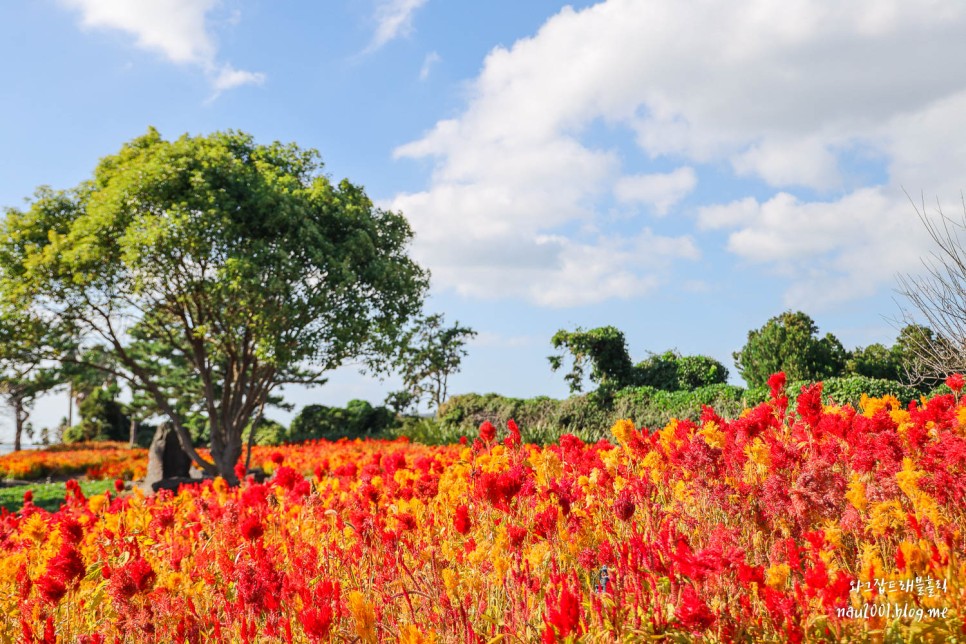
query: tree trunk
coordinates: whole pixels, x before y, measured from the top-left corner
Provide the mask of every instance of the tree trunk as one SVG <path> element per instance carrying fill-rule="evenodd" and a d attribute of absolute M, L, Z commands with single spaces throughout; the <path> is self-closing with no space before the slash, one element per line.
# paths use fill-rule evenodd
<path fill-rule="evenodd" d="M 133 449 L 135 447 L 137 430 L 138 424 L 136 420 L 132 417 L 130 421 L 130 437 L 129 448 Z"/>
<path fill-rule="evenodd" d="M 29 417 L 29 413 L 25 409 L 22 398 L 16 397 L 13 401 L 15 416 L 15 426 L 14 451 L 20 451 L 22 447 L 22 435 L 26 422 Z"/>

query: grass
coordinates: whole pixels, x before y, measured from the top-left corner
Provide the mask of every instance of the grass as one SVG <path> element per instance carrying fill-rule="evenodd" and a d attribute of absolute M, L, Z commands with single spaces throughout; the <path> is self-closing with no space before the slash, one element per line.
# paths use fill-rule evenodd
<path fill-rule="evenodd" d="M 56 511 L 64 501 L 66 493 L 66 485 L 64 481 L 54 483 L 38 483 L 0 488 L 0 506 L 14 513 L 22 508 L 24 492 L 31 490 L 34 504 L 48 511 Z M 80 488 L 86 496 L 102 493 L 113 488 L 115 482 L 108 480 L 98 481 L 80 481 Z"/>

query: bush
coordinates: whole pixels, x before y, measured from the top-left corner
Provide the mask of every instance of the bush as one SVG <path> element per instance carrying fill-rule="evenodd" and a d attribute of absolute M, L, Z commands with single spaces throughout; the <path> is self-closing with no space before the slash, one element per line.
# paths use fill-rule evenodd
<path fill-rule="evenodd" d="M 637 386 L 645 386 L 667 391 L 691 390 L 711 385 L 727 383 L 728 369 L 714 358 L 701 355 L 682 356 L 676 351 L 671 350 L 660 354 L 655 354 L 634 366 L 634 381 Z"/>
<path fill-rule="evenodd" d="M 287 430 L 281 423 L 263 417 L 259 422 L 256 429 L 254 444 L 262 446 L 274 446 L 282 444 L 287 440 Z M 251 422 L 243 431 L 242 438 L 243 444 L 247 445 L 251 429 Z"/>
<path fill-rule="evenodd" d="M 696 420 L 700 418 L 703 406 L 711 406 L 721 417 L 736 418 L 744 408 L 743 399 L 744 389 L 731 385 L 719 383 L 700 387 L 690 391 L 664 391 L 648 387 L 642 387 L 626 389 L 616 394 L 612 416 L 615 421 L 620 418 L 631 418 L 636 425 L 648 427 L 653 429 L 662 427 L 673 418 Z"/>
<path fill-rule="evenodd" d="M 840 405 L 850 404 L 858 410 L 862 394 L 872 397 L 879 397 L 892 394 L 904 405 L 920 397 L 919 390 L 893 380 L 881 379 L 855 375 L 845 377 L 831 377 L 823 380 L 823 404 L 833 403 Z M 746 406 L 754 406 L 770 398 L 768 387 L 758 387 L 747 390 L 743 399 Z M 802 387 L 814 383 L 808 380 L 798 380 L 786 384 L 785 393 L 793 403 L 797 398 Z M 949 393 L 948 387 L 944 393 Z"/>
<path fill-rule="evenodd" d="M 715 384 L 688 391 L 667 392 L 651 387 L 626 388 L 609 394 L 597 392 L 561 400 L 547 398 L 519 399 L 503 397 L 496 394 L 454 396 L 441 407 L 439 419 L 445 432 L 475 436 L 480 424 L 486 420 L 501 428 L 512 418 L 518 423 L 524 441 L 542 444 L 557 441 L 562 434 L 574 434 L 588 443 L 610 437 L 609 428 L 619 419 L 630 418 L 639 426 L 662 427 L 673 417 L 698 420 L 703 405 L 711 405 L 723 416 L 737 416 L 742 409 L 743 389 L 725 384 Z"/>
<path fill-rule="evenodd" d="M 293 420 L 288 433 L 288 440 L 299 442 L 312 439 L 337 440 L 341 438 L 355 438 L 378 435 L 395 426 L 396 422 L 395 414 L 384 406 L 374 407 L 369 403 L 361 400 L 352 400 L 343 408 L 320 405 L 309 405 L 303 408 Z"/>
<path fill-rule="evenodd" d="M 469 439 L 475 438 L 475 432 L 467 432 L 459 425 L 443 423 L 433 418 L 407 416 L 402 418 L 398 426 L 387 431 L 387 438 L 393 438 L 406 437 L 410 442 L 428 445 L 440 445 L 456 443 L 465 436 Z"/>
<path fill-rule="evenodd" d="M 129 439 L 130 433 L 130 420 L 124 412 L 123 407 L 116 399 L 117 387 L 96 388 L 79 404 L 80 423 L 65 430 L 62 439 L 66 443 L 86 441 L 98 441 L 111 440 L 124 441 Z"/>

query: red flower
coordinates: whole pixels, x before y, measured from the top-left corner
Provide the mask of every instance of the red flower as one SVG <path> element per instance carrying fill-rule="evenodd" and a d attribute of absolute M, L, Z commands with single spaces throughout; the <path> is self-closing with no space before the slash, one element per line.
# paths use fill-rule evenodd
<path fill-rule="evenodd" d="M 581 635 L 583 631 L 580 625 L 581 609 L 579 598 L 568 586 L 564 585 L 556 599 L 551 591 L 547 593 L 547 616 L 545 620 L 546 626 L 543 637 L 544 642 L 552 642 L 566 638 L 571 635 Z"/>
<path fill-rule="evenodd" d="M 618 495 L 614 503 L 614 511 L 618 518 L 624 521 L 630 520 L 635 511 L 636 507 L 629 490 L 625 487 Z"/>
<path fill-rule="evenodd" d="M 682 590 L 679 604 L 675 611 L 675 616 L 684 628 L 694 633 L 705 631 L 714 623 L 715 618 L 706 604 L 697 594 L 692 586 L 688 585 Z"/>
<path fill-rule="evenodd" d="M 521 434 L 517 425 L 513 419 L 509 419 L 507 422 L 507 427 L 509 434 L 504 442 L 507 448 L 511 448 L 520 445 L 522 441 Z"/>
<path fill-rule="evenodd" d="M 461 505 L 456 508 L 456 513 L 454 519 L 454 526 L 459 533 L 464 535 L 468 533 L 471 527 L 471 523 L 468 512 L 468 507 L 465 505 Z"/>
<path fill-rule="evenodd" d="M 36 585 L 44 599 L 52 603 L 58 602 L 73 583 L 84 575 L 86 568 L 76 548 L 71 543 L 64 543 L 57 554 L 48 562 L 46 571 L 42 577 L 36 581 Z"/>
<path fill-rule="evenodd" d="M 282 466 L 277 469 L 273 478 L 274 484 L 288 490 L 292 490 L 300 481 L 304 480 L 302 476 L 292 468 L 286 466 Z"/>
<path fill-rule="evenodd" d="M 308 606 L 302 609 L 297 616 L 299 620 L 309 638 L 314 641 L 319 641 L 328 636 L 333 620 L 333 613 L 331 608 L 327 604 L 320 607 Z"/>
<path fill-rule="evenodd" d="M 814 429 L 817 427 L 822 417 L 823 412 L 823 408 L 821 400 L 823 383 L 819 382 L 807 387 L 803 387 L 801 394 L 797 397 L 797 413 Z"/>
<path fill-rule="evenodd" d="M 110 595 L 118 602 L 122 603 L 127 601 L 136 594 L 147 591 L 153 586 L 156 574 L 146 560 L 138 556 L 112 572 L 108 586 Z"/>
<path fill-rule="evenodd" d="M 115 479 L 114 484 L 115 490 L 120 493 L 124 491 L 124 481 L 120 479 Z"/>
<path fill-rule="evenodd" d="M 962 390 L 966 384 L 966 381 L 962 375 L 957 373 L 954 373 L 946 378 L 945 384 L 958 395 Z"/>
<path fill-rule="evenodd" d="M 484 421 L 479 428 L 479 436 L 482 441 L 489 444 L 495 438 L 496 432 L 496 428 L 488 421 Z"/>
<path fill-rule="evenodd" d="M 251 541 L 258 539 L 264 533 L 264 529 L 259 519 L 253 516 L 249 516 L 241 523 L 240 530 L 244 538 Z"/>
<path fill-rule="evenodd" d="M 784 372 L 777 372 L 770 376 L 767 382 L 770 392 L 771 398 L 775 399 L 779 398 L 786 383 L 786 376 Z"/>

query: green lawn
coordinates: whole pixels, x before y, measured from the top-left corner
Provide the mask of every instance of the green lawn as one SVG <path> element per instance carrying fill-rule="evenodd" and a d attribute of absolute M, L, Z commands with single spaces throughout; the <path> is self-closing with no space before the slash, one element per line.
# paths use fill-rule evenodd
<path fill-rule="evenodd" d="M 0 488 L 0 506 L 12 511 L 19 511 L 23 504 L 24 493 L 28 490 L 32 491 L 34 504 L 49 511 L 56 511 L 64 501 L 66 493 L 66 485 L 63 481 L 56 483 L 40 483 Z M 86 496 L 102 493 L 107 490 L 113 489 L 114 481 L 104 480 L 102 481 L 84 481 L 80 482 L 81 489 Z"/>

